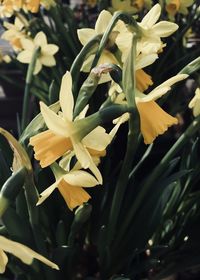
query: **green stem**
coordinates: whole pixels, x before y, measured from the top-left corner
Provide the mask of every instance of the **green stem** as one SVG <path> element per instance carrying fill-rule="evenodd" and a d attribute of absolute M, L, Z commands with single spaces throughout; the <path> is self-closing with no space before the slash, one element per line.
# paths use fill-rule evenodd
<path fill-rule="evenodd" d="M 23 104 L 22 114 L 21 127 L 22 131 L 24 130 L 29 121 L 29 102 L 31 86 L 33 78 L 33 75 L 37 59 L 40 51 L 40 47 L 37 47 L 34 52 L 32 56 L 32 58 L 30 64 L 29 64 L 27 73 L 26 78 L 26 82 L 24 95 Z"/>
<path fill-rule="evenodd" d="M 135 32 L 139 34 L 140 32 L 139 25 L 138 27 L 137 23 L 134 18 L 130 15 L 121 11 L 115 13 L 106 30 L 101 40 L 99 47 L 97 51 L 94 59 L 92 65 L 91 69 L 95 67 L 96 66 L 101 55 L 101 54 L 106 46 L 107 43 L 109 39 L 109 37 L 114 27 L 118 20 L 121 20 L 130 25 L 134 31 Z"/>
<path fill-rule="evenodd" d="M 102 35 L 98 35 L 94 37 L 81 49 L 81 50 L 79 54 L 78 54 L 71 67 L 70 71 L 72 76 L 73 82 L 73 93 L 75 98 L 76 98 L 78 94 L 77 92 L 79 76 L 80 76 L 80 70 L 82 66 L 84 61 L 88 56 L 92 54 L 97 50 L 98 46 L 99 43 L 102 37 Z"/>

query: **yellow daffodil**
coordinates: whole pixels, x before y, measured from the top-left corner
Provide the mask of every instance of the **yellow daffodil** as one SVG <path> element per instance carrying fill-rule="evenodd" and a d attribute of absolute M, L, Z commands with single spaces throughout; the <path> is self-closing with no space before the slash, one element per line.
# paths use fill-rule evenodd
<path fill-rule="evenodd" d="M 40 161 L 41 166 L 45 167 L 53 163 L 67 152 L 74 150 L 76 156 L 81 165 L 85 169 L 90 168 L 101 184 L 102 182 L 102 178 L 99 171 L 93 162 L 89 152 L 89 149 L 100 151 L 105 149 L 105 148 L 111 141 L 109 136 L 102 127 L 97 127 L 94 129 L 95 124 L 93 119 L 89 120 L 86 118 L 80 119 L 73 121 L 73 115 L 74 101 L 72 91 L 72 81 L 71 74 L 68 72 L 63 76 L 60 91 L 60 105 L 63 113 L 56 114 L 43 103 L 41 101 L 41 112 L 48 128 L 48 130 L 38 134 L 38 135 L 31 137 L 30 143 L 34 148 L 35 154 L 35 158 Z"/>
<path fill-rule="evenodd" d="M 197 88 L 195 92 L 195 95 L 190 102 L 188 106 L 189 106 L 189 108 L 193 110 L 193 113 L 194 117 L 198 117 L 196 116 L 200 115 L 200 88 Z"/>
<path fill-rule="evenodd" d="M 172 85 L 188 77 L 188 75 L 184 74 L 179 74 L 169 79 L 157 87 L 148 94 L 145 94 L 136 89 L 136 95 L 135 99 L 140 118 L 140 129 L 144 139 L 144 144 L 148 144 L 152 143 L 157 136 L 162 134 L 171 126 L 178 123 L 178 120 L 167 113 L 154 101 L 161 97 L 165 94 L 170 90 Z M 113 134 L 115 133 L 121 124 L 128 120 L 128 114 L 126 113 L 115 121 L 116 125 Z M 118 91 L 122 94 L 122 89 L 119 90 L 119 86 L 115 87 L 114 91 Z M 124 102 L 125 98 L 125 94 L 122 100 Z"/>
<path fill-rule="evenodd" d="M 34 70 L 34 74 L 38 74 L 42 68 L 42 65 L 49 67 L 52 67 L 56 65 L 56 61 L 54 57 L 54 54 L 58 52 L 58 48 L 59 47 L 54 44 L 49 44 L 48 45 L 46 36 L 42 31 L 38 33 L 37 34 L 33 40 L 31 39 L 22 38 L 21 40 L 21 44 L 24 50 L 20 52 L 17 57 L 17 60 L 23 63 L 30 63 L 34 52 L 37 47 L 40 47 L 40 53 L 36 61 L 36 65 Z"/>
<path fill-rule="evenodd" d="M 100 184 L 99 183 L 96 179 L 94 179 L 96 178 L 87 172 L 82 170 L 71 170 L 71 171 L 67 173 L 63 172 L 59 172 L 60 170 L 56 172 L 57 171 L 55 171 L 54 174 L 56 178 L 56 182 L 53 184 L 40 194 L 40 197 L 38 201 L 37 205 L 39 205 L 50 196 L 53 191 L 57 188 L 63 197 L 69 209 L 72 210 L 76 207 L 81 205 L 86 202 L 91 198 L 89 194 L 82 188 L 85 187 L 93 187 Z"/>
<path fill-rule="evenodd" d="M 144 6 L 145 5 L 145 1 L 143 0 L 121 0 L 123 1 L 119 0 L 112 0 L 111 3 L 112 8 L 115 10 L 119 10 L 129 12 L 137 12 L 141 10 Z"/>
<path fill-rule="evenodd" d="M 3 236 L 0 236 L 0 273 L 4 273 L 5 271 L 6 266 L 8 262 L 8 258 L 6 254 L 7 253 L 8 253 L 12 254 L 18 258 L 23 262 L 28 265 L 31 265 L 34 259 L 36 259 L 40 261 L 54 269 L 59 269 L 57 265 L 41 255 L 24 245 L 14 241 L 10 240 Z"/>
<path fill-rule="evenodd" d="M 24 25 L 18 17 L 16 17 L 14 23 L 15 24 L 12 24 L 8 22 L 4 22 L 4 26 L 7 30 L 2 34 L 1 38 L 10 42 L 10 43 L 16 51 L 21 50 L 22 48 L 21 39 L 25 38 L 26 35 L 24 29 L 23 31 Z"/>
<path fill-rule="evenodd" d="M 112 16 L 110 12 L 103 10 L 99 15 L 95 25 L 95 29 L 89 28 L 78 29 L 78 37 L 80 41 L 83 46 L 87 44 L 94 36 L 99 35 L 104 33 L 109 23 L 112 18 Z M 118 62 L 114 55 L 107 49 L 104 49 L 99 60 L 98 65 L 100 64 L 109 63 L 118 64 Z M 82 71 L 87 72 L 89 72 L 94 58 L 94 55 L 90 55 L 85 61 L 82 68 Z M 116 27 L 115 27 L 110 37 L 111 37 L 115 39 L 115 37 L 117 33 L 117 27 L 118 25 L 119 27 L 120 21 Z"/>
<path fill-rule="evenodd" d="M 188 7 L 190 7 L 194 2 L 194 0 L 166 0 L 166 5 L 165 7 L 167 12 L 169 16 L 169 18 L 174 19 L 174 16 L 178 13 L 180 13 L 186 15 L 188 14 Z"/>

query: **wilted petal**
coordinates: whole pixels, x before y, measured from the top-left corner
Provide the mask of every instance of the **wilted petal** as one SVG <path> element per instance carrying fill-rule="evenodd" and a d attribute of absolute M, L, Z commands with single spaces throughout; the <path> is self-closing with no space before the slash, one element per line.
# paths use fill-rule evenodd
<path fill-rule="evenodd" d="M 63 77 L 62 78 L 61 86 L 60 90 L 60 94 L 59 98 L 62 111 L 65 118 L 71 121 L 72 121 L 73 117 L 74 100 L 72 92 L 72 78 L 70 72 L 67 71 Z"/>

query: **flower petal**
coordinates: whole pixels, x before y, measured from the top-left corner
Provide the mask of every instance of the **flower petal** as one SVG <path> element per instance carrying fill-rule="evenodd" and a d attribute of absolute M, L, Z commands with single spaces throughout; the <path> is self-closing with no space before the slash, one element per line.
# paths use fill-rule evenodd
<path fill-rule="evenodd" d="M 82 143 L 88 148 L 95 150 L 100 151 L 104 150 L 110 143 L 112 139 L 109 134 L 107 134 L 104 128 L 100 126 L 98 126 L 93 130 L 86 136 L 82 139 Z"/>
<path fill-rule="evenodd" d="M 69 184 L 73 186 L 88 187 L 93 187 L 99 184 L 95 177 L 88 173 L 88 172 L 81 170 L 73 170 L 75 171 L 71 171 L 67 174 L 63 176 L 64 180 Z"/>
<path fill-rule="evenodd" d="M 0 248 L 1 248 L 5 251 L 12 254 L 18 258 L 23 262 L 30 265 L 33 261 L 33 258 L 37 259 L 54 269 L 59 269 L 57 265 L 31 249 L 24 245 L 14 241 L 8 239 L 2 236 L 0 236 Z"/>
<path fill-rule="evenodd" d="M 39 73 L 42 68 L 42 65 L 39 59 L 37 59 L 36 62 L 34 72 L 33 74 L 35 75 Z"/>
<path fill-rule="evenodd" d="M 90 196 L 83 188 L 75 186 L 71 186 L 66 182 L 63 180 L 62 179 L 58 186 L 58 189 L 63 197 L 70 210 L 72 210 L 76 207 L 81 205 L 86 202 L 91 198 Z"/>
<path fill-rule="evenodd" d="M 24 38 L 21 39 L 21 44 L 23 48 L 23 49 L 28 50 L 32 52 L 33 52 L 35 45 L 34 47 L 34 43 L 33 40 Z"/>
<path fill-rule="evenodd" d="M 95 30 L 97 34 L 103 34 L 108 26 L 109 23 L 112 17 L 112 16 L 109 11 L 103 10 L 99 15 L 95 25 Z"/>
<path fill-rule="evenodd" d="M 17 57 L 17 60 L 21 62 L 22 63 L 30 63 L 32 58 L 32 54 L 33 54 L 32 52 L 28 50 L 23 50 L 25 51 L 20 52 Z"/>
<path fill-rule="evenodd" d="M 0 249 L 0 273 L 3 274 L 5 272 L 6 266 L 8 262 L 8 257 L 7 256 L 1 248 Z"/>
<path fill-rule="evenodd" d="M 41 193 L 39 198 L 37 204 L 36 203 L 37 206 L 43 203 L 51 194 L 57 187 L 59 182 L 58 181 L 56 182 L 50 186 Z"/>
<path fill-rule="evenodd" d="M 142 27 L 149 28 L 151 28 L 158 20 L 160 16 L 161 12 L 161 6 L 158 4 L 157 4 L 153 6 L 150 11 L 146 14 L 141 23 L 140 23 Z"/>
<path fill-rule="evenodd" d="M 89 153 L 82 143 L 81 142 L 77 142 L 73 141 L 73 140 L 72 138 L 73 149 L 74 147 L 75 154 L 78 160 L 83 168 L 86 169 L 90 166 L 91 158 L 90 154 Z"/>
<path fill-rule="evenodd" d="M 48 128 L 54 132 L 56 134 L 64 137 L 68 137 L 69 135 L 69 131 L 67 131 L 69 127 L 68 127 L 66 122 L 59 116 L 55 113 L 47 106 L 42 102 L 40 102 L 40 106 L 42 115 L 46 124 Z"/>
<path fill-rule="evenodd" d="M 41 32 L 38 32 L 33 40 L 35 45 L 38 46 L 43 47 L 41 46 L 47 45 L 47 40 L 46 36 L 44 32 L 40 31 Z"/>
<path fill-rule="evenodd" d="M 48 67 L 52 67 L 56 65 L 56 61 L 54 57 L 51 55 L 41 55 L 39 59 L 42 65 L 44 65 Z"/>
<path fill-rule="evenodd" d="M 61 86 L 60 90 L 60 94 L 59 98 L 62 111 L 65 118 L 71 121 L 72 121 L 73 117 L 74 100 L 72 92 L 72 78 L 70 72 L 67 71 L 63 77 L 62 78 Z"/>
<path fill-rule="evenodd" d="M 41 49 L 42 54 L 46 55 L 51 56 L 58 52 L 59 48 L 57 45 L 53 44 L 48 44 L 43 46 L 42 47 L 42 51 Z"/>
<path fill-rule="evenodd" d="M 152 29 L 153 34 L 157 35 L 155 36 L 163 37 L 167 37 L 169 36 L 176 31 L 179 27 L 177 24 L 166 21 L 162 21 L 158 23 L 153 26 Z"/>
<path fill-rule="evenodd" d="M 93 37 L 97 35 L 94 29 L 88 28 L 84 28 L 82 29 L 78 29 L 77 34 L 80 41 L 83 46 L 87 44 Z"/>
<path fill-rule="evenodd" d="M 137 103 L 138 112 L 139 110 L 140 120 L 141 132 L 144 138 L 144 143 L 147 144 L 151 144 L 157 136 L 162 134 L 171 126 L 178 123 L 178 120 L 175 118 L 166 113 L 160 106 L 153 101 L 149 101 L 151 102 Z"/>

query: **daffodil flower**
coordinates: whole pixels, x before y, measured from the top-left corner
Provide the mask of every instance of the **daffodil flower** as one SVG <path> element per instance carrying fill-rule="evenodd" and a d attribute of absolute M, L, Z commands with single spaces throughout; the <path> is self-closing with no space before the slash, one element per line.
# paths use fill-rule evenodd
<path fill-rule="evenodd" d="M 144 144 L 151 144 L 158 135 L 161 135 L 171 126 L 178 123 L 178 120 L 167 113 L 155 102 L 159 98 L 166 94 L 170 90 L 172 85 L 182 80 L 186 79 L 189 76 L 185 74 L 179 74 L 169 79 L 157 87 L 148 94 L 145 94 L 136 89 L 135 98 L 137 108 L 139 113 L 140 119 L 140 129 L 144 139 Z M 113 122 L 117 124 L 112 131 L 112 135 L 116 134 L 116 133 L 119 128 L 121 124 L 128 120 L 129 115 L 126 113 Z M 115 86 L 115 90 L 113 91 L 118 91 L 122 94 L 122 89 L 119 90 L 119 86 Z M 122 101 L 124 102 L 125 98 L 125 94 Z"/>
<path fill-rule="evenodd" d="M 26 35 L 23 29 L 24 27 L 24 25 L 18 17 L 16 17 L 14 23 L 15 24 L 12 24 L 8 22 L 4 21 L 4 26 L 7 30 L 2 34 L 1 38 L 10 42 L 10 43 L 14 49 L 15 50 L 17 51 L 22 49 L 21 39 L 24 38 L 25 38 Z"/>
<path fill-rule="evenodd" d="M 95 29 L 89 28 L 83 28 L 78 30 L 78 37 L 80 41 L 83 46 L 87 44 L 93 37 L 104 33 L 108 25 L 112 18 L 112 17 L 111 13 L 105 10 L 103 10 L 99 15 L 95 25 Z M 104 49 L 99 60 L 98 65 L 100 64 L 109 63 L 118 64 L 118 62 L 114 55 L 108 50 Z M 85 61 L 82 67 L 82 71 L 87 72 L 89 72 L 95 55 L 90 55 Z M 117 27 L 115 27 L 111 35 L 111 37 L 115 37 L 117 34 Z M 117 26 L 119 26 L 120 22 L 118 22 Z"/>
<path fill-rule="evenodd" d="M 169 16 L 169 18 L 173 20 L 176 14 L 179 13 L 186 15 L 188 14 L 188 7 L 190 7 L 194 2 L 194 0 L 165 0 L 166 4 L 165 8 Z"/>
<path fill-rule="evenodd" d="M 190 102 L 188 106 L 189 106 L 189 108 L 193 110 L 193 113 L 194 117 L 198 117 L 196 116 L 200 115 L 200 88 L 197 88 L 195 92 L 195 95 Z"/>
<path fill-rule="evenodd" d="M 89 194 L 82 188 L 85 187 L 93 187 L 97 185 L 99 185 L 99 183 L 94 176 L 93 176 L 87 172 L 82 170 L 72 170 L 66 174 L 65 172 L 61 172 L 57 171 L 54 172 L 56 178 L 56 182 L 53 184 L 40 194 L 40 197 L 37 203 L 37 205 L 39 205 L 45 201 L 57 187 L 59 191 L 63 197 L 69 209 L 72 210 L 76 207 L 81 205 L 86 202 L 91 198 Z"/>
<path fill-rule="evenodd" d="M 68 72 L 63 76 L 60 91 L 60 104 L 62 111 L 57 115 L 42 102 L 40 104 L 42 115 L 48 128 L 48 130 L 30 138 L 30 143 L 34 148 L 35 154 L 35 158 L 40 161 L 41 166 L 44 167 L 48 166 L 66 153 L 70 151 L 74 150 L 76 156 L 82 167 L 85 169 L 89 168 L 95 175 L 98 179 L 100 184 L 102 183 L 102 178 L 100 172 L 93 162 L 88 149 L 97 150 L 104 150 L 111 140 L 108 134 L 106 133 L 104 128 L 98 126 L 94 130 L 95 124 L 93 119 L 89 120 L 86 118 L 80 119 L 73 121 L 73 115 L 74 101 L 72 91 L 72 80 L 70 72 Z"/>
<path fill-rule="evenodd" d="M 59 47 L 54 44 L 49 44 L 48 45 L 46 36 L 42 31 L 38 33 L 37 34 L 33 40 L 31 39 L 22 38 L 21 40 L 21 44 L 24 50 L 19 53 L 17 57 L 17 60 L 23 63 L 30 63 L 34 52 L 37 47 L 41 47 L 40 53 L 36 61 L 34 72 L 35 75 L 39 73 L 42 68 L 42 65 L 49 67 L 52 67 L 56 65 L 56 61 L 54 57 L 54 54 L 58 52 L 58 48 Z"/>
<path fill-rule="evenodd" d="M 24 245 L 14 241 L 10 240 L 3 236 L 0 236 L 0 273 L 4 273 L 5 271 L 6 266 L 8 262 L 8 258 L 6 254 L 7 253 L 8 253 L 12 254 L 18 258 L 24 263 L 28 265 L 31 265 L 34 259 L 36 259 L 51 267 L 51 268 L 59 270 L 58 266 L 54 263 L 50 261 L 46 258 Z"/>

